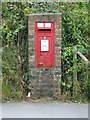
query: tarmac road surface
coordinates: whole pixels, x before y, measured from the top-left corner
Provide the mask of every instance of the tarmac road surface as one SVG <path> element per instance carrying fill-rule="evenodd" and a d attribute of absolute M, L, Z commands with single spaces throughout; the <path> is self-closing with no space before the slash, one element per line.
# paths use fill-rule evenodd
<path fill-rule="evenodd" d="M 60 103 L 56 102 L 52 103 L 32 103 L 26 102 L 22 102 L 20 103 L 3 103 L 2 106 L 2 118 L 88 118 L 88 104 L 84 104 L 72 103 Z"/>

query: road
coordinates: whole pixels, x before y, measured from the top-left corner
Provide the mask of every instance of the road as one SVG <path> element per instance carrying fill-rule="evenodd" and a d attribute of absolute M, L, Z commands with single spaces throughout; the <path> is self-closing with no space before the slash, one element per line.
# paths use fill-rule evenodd
<path fill-rule="evenodd" d="M 3 103 L 2 106 L 2 117 L 5 118 L 88 118 L 88 104 L 84 104 L 70 103 L 55 103 L 57 102 L 53 103 L 32 103 L 26 102 L 23 102 L 19 103 Z"/>

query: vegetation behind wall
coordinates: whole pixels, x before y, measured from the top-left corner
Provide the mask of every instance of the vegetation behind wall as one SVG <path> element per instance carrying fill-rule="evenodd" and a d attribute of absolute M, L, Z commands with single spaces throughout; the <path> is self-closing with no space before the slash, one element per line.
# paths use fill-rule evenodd
<path fill-rule="evenodd" d="M 28 66 L 28 16 L 29 14 L 38 13 L 57 13 L 61 12 L 62 14 L 62 84 L 60 84 L 60 85 L 62 92 L 63 99 L 66 100 L 83 101 L 87 101 L 88 97 L 88 89 L 90 84 L 88 81 L 89 67 L 86 66 L 79 56 L 77 58 L 77 68 L 76 66 L 77 74 L 77 81 L 73 81 L 73 54 L 72 49 L 73 51 L 73 46 L 77 46 L 77 49 L 81 52 L 90 60 L 90 56 L 89 51 L 90 48 L 89 43 L 89 34 L 88 25 L 89 17 L 88 15 L 89 3 L 85 2 L 74 3 L 52 2 L 54 3 L 40 2 L 36 3 L 32 2 L 27 3 L 15 2 L 3 2 L 2 5 L 2 49 L 1 47 L 2 53 L 2 72 L 3 76 L 2 93 L 2 98 L 8 100 L 22 99 L 26 96 L 25 93 L 27 90 L 30 78 L 29 79 Z"/>

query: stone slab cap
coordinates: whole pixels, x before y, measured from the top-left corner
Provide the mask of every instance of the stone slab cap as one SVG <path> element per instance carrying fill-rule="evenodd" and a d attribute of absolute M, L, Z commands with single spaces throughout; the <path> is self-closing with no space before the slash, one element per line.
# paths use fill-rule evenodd
<path fill-rule="evenodd" d="M 34 14 L 29 14 L 29 16 L 35 16 L 38 15 L 36 16 L 40 15 L 38 16 L 43 15 L 41 16 L 50 15 L 62 15 L 62 13 L 36 13 Z"/>

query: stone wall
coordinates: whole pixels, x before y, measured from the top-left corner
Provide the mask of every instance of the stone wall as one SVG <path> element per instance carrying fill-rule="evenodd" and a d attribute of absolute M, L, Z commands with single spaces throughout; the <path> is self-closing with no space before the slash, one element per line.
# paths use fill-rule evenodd
<path fill-rule="evenodd" d="M 60 93 L 60 89 L 61 73 L 61 14 L 47 13 L 49 14 L 30 14 L 28 20 L 28 44 L 29 60 L 29 72 L 30 81 L 29 88 L 30 86 L 32 96 L 52 96 L 58 93 L 59 91 Z M 35 65 L 35 22 L 54 22 L 55 24 L 55 39 L 54 37 L 55 45 L 55 64 L 54 68 L 47 69 L 47 70 L 43 68 L 36 68 Z"/>

